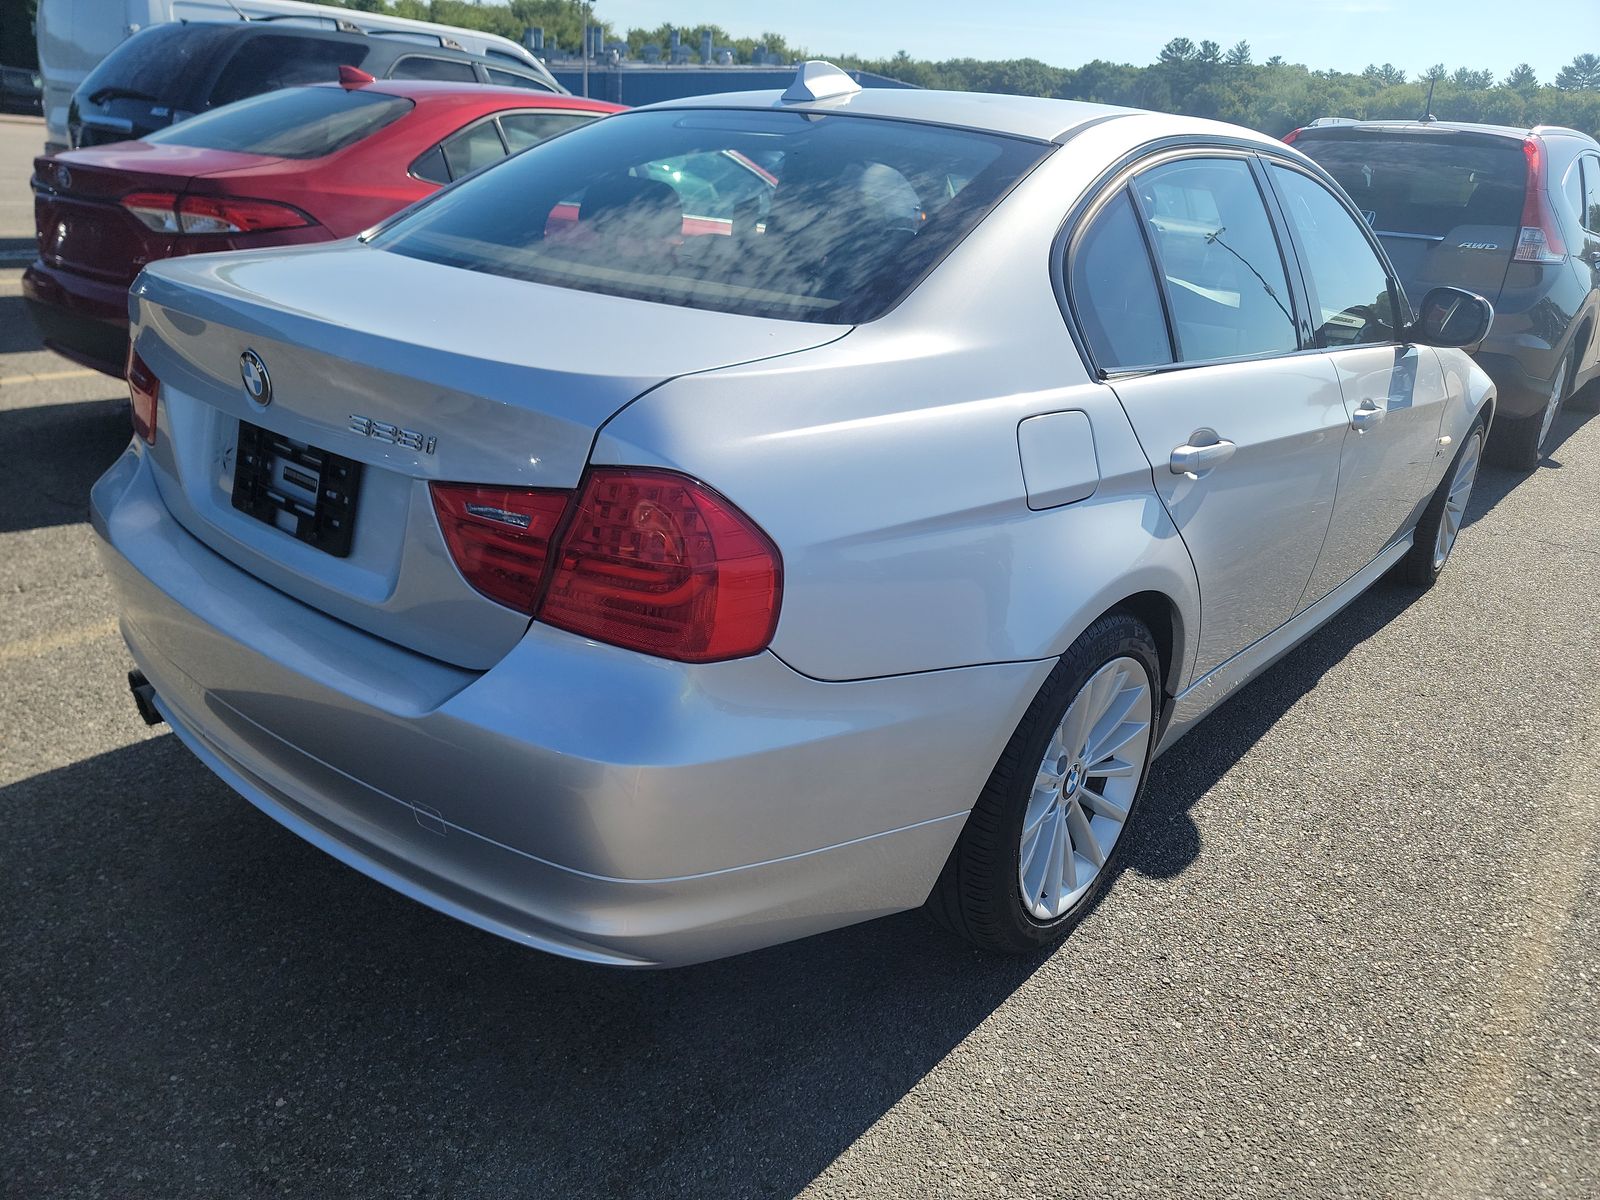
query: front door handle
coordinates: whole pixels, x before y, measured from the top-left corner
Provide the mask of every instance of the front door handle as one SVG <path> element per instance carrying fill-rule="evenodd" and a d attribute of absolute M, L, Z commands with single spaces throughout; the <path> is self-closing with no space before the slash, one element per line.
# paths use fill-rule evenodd
<path fill-rule="evenodd" d="M 1199 445 L 1185 443 L 1172 450 L 1169 466 L 1173 474 L 1200 477 L 1232 457 L 1237 447 L 1233 441 L 1219 439 L 1208 443 Z"/>
<path fill-rule="evenodd" d="M 1358 432 L 1362 432 L 1382 421 L 1386 410 L 1371 399 L 1366 399 L 1355 409 L 1350 418 L 1350 426 Z"/>

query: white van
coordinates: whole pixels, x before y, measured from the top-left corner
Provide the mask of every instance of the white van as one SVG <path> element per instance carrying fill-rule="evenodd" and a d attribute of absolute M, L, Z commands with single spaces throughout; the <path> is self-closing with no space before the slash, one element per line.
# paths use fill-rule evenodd
<path fill-rule="evenodd" d="M 37 15 L 37 41 L 47 127 L 47 153 L 67 148 L 67 117 L 71 97 L 88 73 L 123 40 L 147 26 L 175 21 L 228 22 L 260 18 L 329 29 L 374 31 L 492 58 L 506 59 L 549 78 L 543 65 L 526 48 L 502 36 L 433 23 L 291 0 L 40 0 Z M 551 90 L 563 91 L 551 80 Z"/>

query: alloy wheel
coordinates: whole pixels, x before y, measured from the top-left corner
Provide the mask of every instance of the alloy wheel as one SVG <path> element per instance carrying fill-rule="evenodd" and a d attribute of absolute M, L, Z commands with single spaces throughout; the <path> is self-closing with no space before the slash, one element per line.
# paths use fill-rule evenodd
<path fill-rule="evenodd" d="M 1098 878 L 1123 832 L 1142 777 L 1152 737 L 1154 709 L 1151 682 L 1143 664 L 1127 656 L 1115 658 L 1096 672 L 1070 702 L 1043 755 L 1024 817 L 1021 834 L 1018 882 L 1024 907 L 1036 920 L 1049 921 L 1065 915 Z"/>
<path fill-rule="evenodd" d="M 1541 424 L 1536 449 L 1542 453 L 1557 414 L 1564 391 L 1569 364 L 1564 360 L 1559 367 L 1551 392 L 1542 416 Z"/>
<path fill-rule="evenodd" d="M 1459 532 L 1481 460 L 1483 436 L 1480 431 L 1473 433 L 1458 462 L 1449 484 L 1436 538 L 1433 559 L 1434 571 L 1441 570 L 1449 557 Z"/>

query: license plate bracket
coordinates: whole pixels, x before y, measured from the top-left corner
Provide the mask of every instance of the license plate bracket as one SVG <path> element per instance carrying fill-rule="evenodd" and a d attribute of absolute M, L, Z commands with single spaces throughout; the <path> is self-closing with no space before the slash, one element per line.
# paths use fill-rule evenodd
<path fill-rule="evenodd" d="M 360 486 L 362 464 L 241 421 L 239 428 L 231 498 L 233 507 L 334 557 L 347 557 L 351 550 L 356 504 Z"/>

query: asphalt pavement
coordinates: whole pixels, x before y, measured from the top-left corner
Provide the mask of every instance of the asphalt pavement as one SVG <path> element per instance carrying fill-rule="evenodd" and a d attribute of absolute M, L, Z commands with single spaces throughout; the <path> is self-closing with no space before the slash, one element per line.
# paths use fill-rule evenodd
<path fill-rule="evenodd" d="M 216 781 L 165 729 L 145 729 L 125 691 L 126 656 L 85 515 L 86 489 L 129 437 L 123 389 L 38 348 L 12 270 L 0 270 L 0 1190 L 7 1197 L 260 1197 L 911 1196 L 1592 1197 L 1600 1193 L 1600 669 L 1600 418 L 1564 414 L 1550 458 L 1529 477 L 1486 469 L 1449 571 L 1426 595 L 1381 584 L 1216 714 L 1158 763 L 1125 871 L 1096 913 L 1054 954 L 1032 961 L 991 960 L 964 948 L 913 913 L 711 965 L 660 973 L 618 973 L 535 954 L 448 920 L 369 881 L 291 836 Z M 0 122 L 0 239 L 28 236 L 8 213 L 43 130 Z"/>

